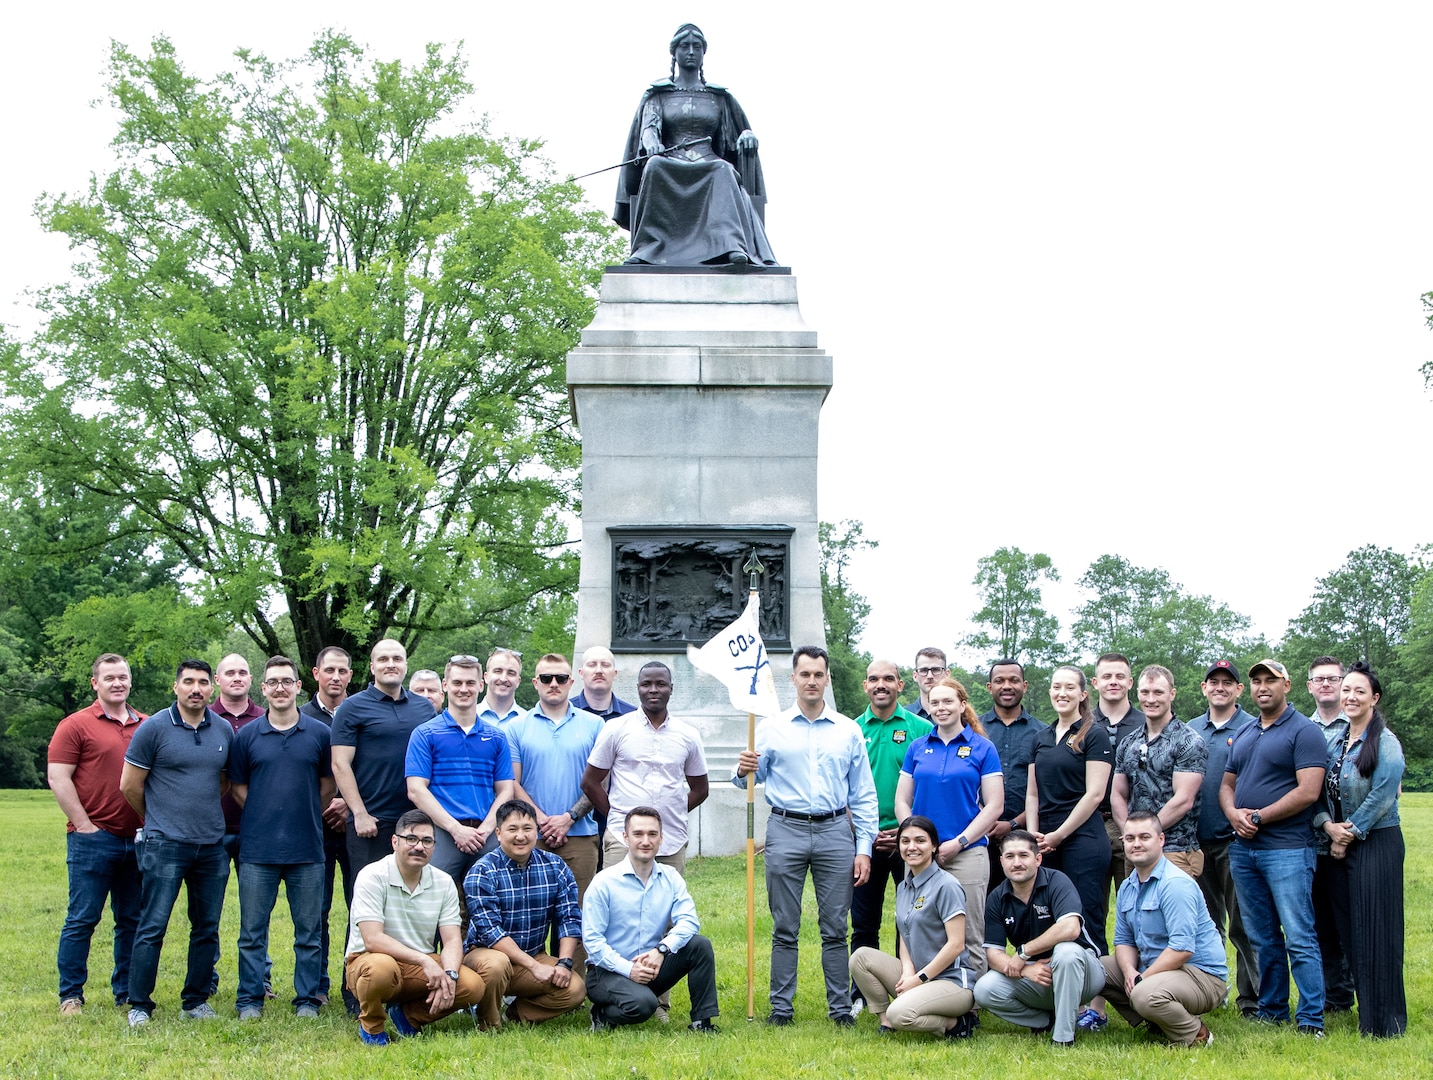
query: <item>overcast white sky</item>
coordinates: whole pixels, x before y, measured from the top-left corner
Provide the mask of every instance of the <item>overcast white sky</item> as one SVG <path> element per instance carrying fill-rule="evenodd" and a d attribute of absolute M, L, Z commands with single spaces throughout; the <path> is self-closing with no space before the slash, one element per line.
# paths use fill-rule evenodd
<path fill-rule="evenodd" d="M 736 93 L 761 140 L 772 247 L 798 277 L 803 314 L 835 359 L 836 384 L 823 412 L 821 517 L 861 519 L 881 547 L 854 563 L 853 583 L 873 601 L 866 647 L 908 661 L 918 644 L 950 644 L 968 629 L 976 559 L 1005 544 L 1050 554 L 1066 580 L 1046 597 L 1066 624 L 1075 579 L 1098 554 L 1116 552 L 1234 605 L 1274 638 L 1307 603 L 1314 581 L 1367 541 L 1407 551 L 1433 538 L 1427 467 L 1433 404 L 1417 370 L 1433 353 L 1418 297 L 1433 287 L 1433 151 L 1428 120 L 1433 93 L 1433 5 L 1423 3 L 938 4 L 831 7 L 694 3 L 306 4 L 255 1 L 220 8 L 184 3 L 27 5 L 8 16 L 0 50 L 8 165 L 0 174 L 0 321 L 33 327 L 24 291 L 64 276 L 70 260 L 63 243 L 38 231 L 30 209 L 40 191 L 77 191 L 105 162 L 114 117 L 95 107 L 111 37 L 137 48 L 166 33 L 191 71 L 213 74 L 243 45 L 279 58 L 300 54 L 322 26 L 345 28 L 382 58 L 417 59 L 426 41 L 465 42 L 477 103 L 500 132 L 542 138 L 561 173 L 580 173 L 617 161 L 640 90 L 667 70 L 667 42 L 679 22 L 696 21 L 708 35 L 707 76 Z M 593 202 L 610 210 L 612 174 L 586 182 Z"/>

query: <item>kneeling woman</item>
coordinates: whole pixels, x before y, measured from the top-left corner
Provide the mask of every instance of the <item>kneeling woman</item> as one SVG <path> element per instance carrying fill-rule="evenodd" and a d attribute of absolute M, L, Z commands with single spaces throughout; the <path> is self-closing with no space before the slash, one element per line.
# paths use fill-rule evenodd
<path fill-rule="evenodd" d="M 965 945 L 965 895 L 958 881 L 934 862 L 939 843 L 936 827 L 928 817 L 912 816 L 903 821 L 897 832 L 897 849 L 908 870 L 897 888 L 896 911 L 899 959 L 866 946 L 859 949 L 850 958 L 850 974 L 885 1033 L 891 1031 L 923 1031 L 962 1039 L 972 1035 L 973 986 L 976 976 Z"/>

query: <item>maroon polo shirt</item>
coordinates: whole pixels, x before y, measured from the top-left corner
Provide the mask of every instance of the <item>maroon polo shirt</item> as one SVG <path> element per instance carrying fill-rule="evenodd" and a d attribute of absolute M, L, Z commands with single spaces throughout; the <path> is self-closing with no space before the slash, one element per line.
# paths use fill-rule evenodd
<path fill-rule="evenodd" d="M 246 698 L 246 708 L 241 712 L 236 714 L 228 711 L 224 706 L 221 698 L 217 698 L 208 709 L 230 722 L 235 734 L 250 722 L 265 715 L 265 711 L 257 706 L 252 700 Z M 231 794 L 225 794 L 221 803 L 224 816 L 226 834 L 239 834 L 242 810 Z"/>
<path fill-rule="evenodd" d="M 127 724 L 108 717 L 98 699 L 89 707 L 65 717 L 57 727 L 48 745 L 48 763 L 76 766 L 72 778 L 79 800 L 92 822 L 100 829 L 131 840 L 143 822 L 120 792 L 119 782 L 128 746 L 144 715 L 125 705 L 131 720 Z M 74 824 L 67 821 L 67 832 L 74 832 Z"/>

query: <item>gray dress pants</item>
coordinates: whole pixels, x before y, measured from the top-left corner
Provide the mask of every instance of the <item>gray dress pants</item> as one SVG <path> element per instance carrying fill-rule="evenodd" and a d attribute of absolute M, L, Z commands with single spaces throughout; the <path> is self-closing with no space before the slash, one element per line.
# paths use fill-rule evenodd
<path fill-rule="evenodd" d="M 770 978 L 770 1007 L 772 1015 L 791 1016 L 797 979 L 798 941 L 802 909 L 802 895 L 808 871 L 813 881 L 822 947 L 822 966 L 830 1017 L 850 1014 L 847 930 L 853 891 L 854 837 L 848 817 L 843 813 L 834 818 L 815 823 L 774 815 L 768 819 L 765 846 L 765 874 L 773 926 Z"/>

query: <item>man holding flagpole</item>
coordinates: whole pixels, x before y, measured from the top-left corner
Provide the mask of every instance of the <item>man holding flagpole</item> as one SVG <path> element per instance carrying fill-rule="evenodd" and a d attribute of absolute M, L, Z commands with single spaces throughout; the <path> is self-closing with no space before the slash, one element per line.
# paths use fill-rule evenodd
<path fill-rule="evenodd" d="M 797 706 L 762 720 L 757 730 L 755 750 L 742 750 L 732 783 L 746 789 L 750 777 L 765 785 L 770 808 L 765 847 L 766 882 L 773 926 L 768 1024 L 782 1026 L 792 1024 L 803 888 L 809 871 L 815 888 L 829 1018 L 840 1027 L 854 1026 L 848 987 L 847 925 L 854 887 L 869 877 L 872 846 L 878 830 L 878 801 L 862 732 L 855 722 L 826 705 L 826 692 L 830 681 L 829 656 L 820 646 L 800 646 L 792 656 L 792 680 L 797 692 Z"/>

